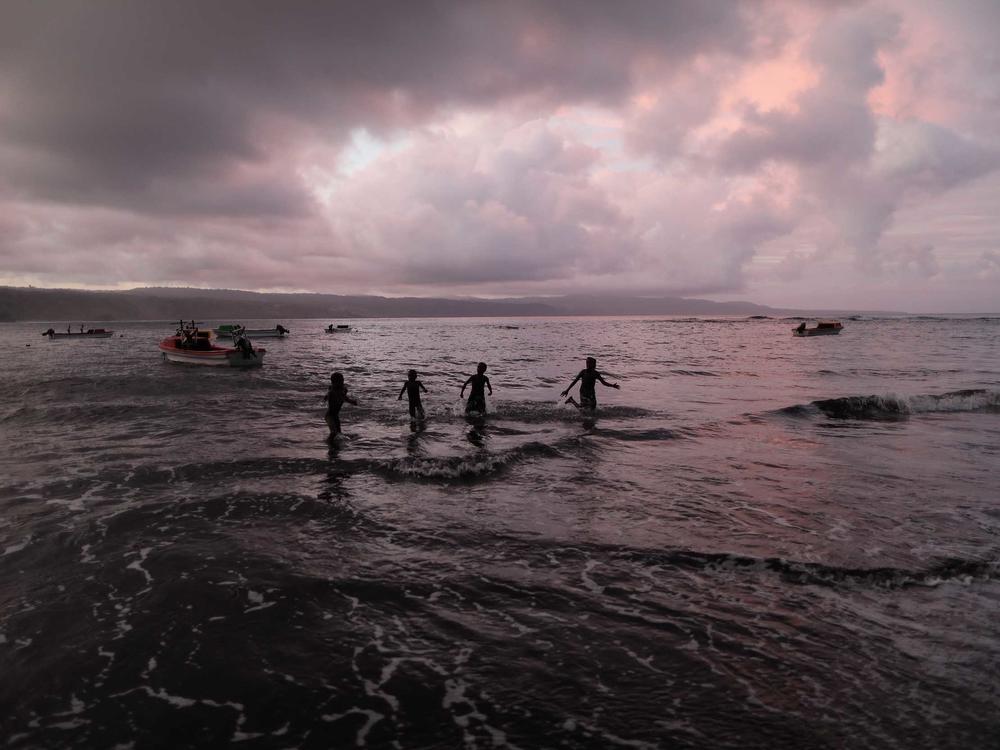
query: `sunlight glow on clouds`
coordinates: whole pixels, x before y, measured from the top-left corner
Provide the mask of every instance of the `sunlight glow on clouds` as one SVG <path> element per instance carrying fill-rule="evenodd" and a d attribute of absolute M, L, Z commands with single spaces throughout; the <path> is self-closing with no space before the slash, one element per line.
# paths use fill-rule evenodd
<path fill-rule="evenodd" d="M 137 284 L 431 295 L 500 295 L 620 292 L 711 295 L 773 304 L 935 310 L 995 310 L 1000 296 L 1000 214 L 995 209 L 1000 177 L 1000 60 L 993 51 L 1000 6 L 985 0 L 845 3 L 748 0 L 744 2 L 400 3 L 379 14 L 365 3 L 161 2 L 122 4 L 99 1 L 82 5 L 11 2 L 0 8 L 0 283 L 111 288 Z"/>

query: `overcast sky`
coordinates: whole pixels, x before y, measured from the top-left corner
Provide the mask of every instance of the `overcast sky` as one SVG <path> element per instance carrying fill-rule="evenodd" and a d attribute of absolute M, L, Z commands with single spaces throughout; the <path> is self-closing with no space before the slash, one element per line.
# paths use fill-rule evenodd
<path fill-rule="evenodd" d="M 261 2 L 247 1 L 4 2 L 0 6 L 0 284 L 100 288 L 160 285 L 428 296 L 502 296 L 598 292 L 683 295 L 791 306 L 1000 312 L 1000 2 L 989 0 L 758 1 L 652 0 Z"/>

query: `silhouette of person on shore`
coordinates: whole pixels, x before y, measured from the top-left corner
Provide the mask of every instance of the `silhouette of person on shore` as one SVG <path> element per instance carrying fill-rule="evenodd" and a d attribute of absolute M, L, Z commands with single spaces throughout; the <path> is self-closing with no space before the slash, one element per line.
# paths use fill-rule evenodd
<path fill-rule="evenodd" d="M 408 372 L 408 379 L 404 383 L 399 394 L 397 400 L 401 400 L 404 392 L 408 394 L 409 412 L 411 419 L 418 420 L 422 420 L 426 417 L 421 402 L 420 391 L 429 392 L 417 378 L 418 372 L 411 368 Z"/>
<path fill-rule="evenodd" d="M 469 377 L 463 386 L 460 393 L 460 397 L 464 397 L 465 388 L 471 385 L 471 391 L 466 406 L 466 414 L 486 414 L 486 405 L 484 389 L 488 389 L 491 396 L 493 393 L 489 379 L 485 374 L 487 367 L 486 363 L 480 362 L 477 366 L 477 373 Z"/>
<path fill-rule="evenodd" d="M 341 373 L 335 372 L 330 376 L 331 384 L 323 400 L 328 403 L 325 419 L 329 427 L 331 436 L 339 435 L 341 431 L 341 425 L 339 415 L 345 401 L 357 406 L 358 401 L 348 396 L 348 390 Z"/>
<path fill-rule="evenodd" d="M 564 398 L 579 380 L 581 384 L 579 393 L 580 399 L 579 403 L 571 396 L 564 402 L 573 405 L 579 409 L 593 411 L 597 408 L 595 385 L 598 381 L 611 388 L 619 389 L 620 385 L 616 383 L 608 383 L 596 368 L 596 359 L 589 356 L 586 360 L 586 368 L 578 373 L 572 382 L 560 395 Z"/>

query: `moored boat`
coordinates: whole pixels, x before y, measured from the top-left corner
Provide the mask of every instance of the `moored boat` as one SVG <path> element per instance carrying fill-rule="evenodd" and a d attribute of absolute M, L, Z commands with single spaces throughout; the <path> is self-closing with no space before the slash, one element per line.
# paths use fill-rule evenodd
<path fill-rule="evenodd" d="M 814 328 L 807 328 L 805 321 L 792 330 L 793 335 L 802 337 L 822 335 L 835 335 L 840 333 L 843 327 L 839 321 L 829 320 L 820 320 Z"/>
<path fill-rule="evenodd" d="M 237 324 L 226 324 L 212 329 L 216 336 L 220 338 L 233 338 L 236 334 L 251 338 L 282 338 L 290 334 L 290 330 L 279 324 L 275 328 L 265 329 L 249 329 Z"/>
<path fill-rule="evenodd" d="M 196 328 L 179 329 L 175 335 L 167 337 L 158 344 L 165 359 L 173 362 L 211 366 L 246 367 L 262 366 L 266 352 L 265 348 L 254 348 L 248 339 L 238 335 L 230 348 L 214 345 L 210 339 L 210 331 L 202 331 Z"/>
<path fill-rule="evenodd" d="M 41 334 L 47 337 L 51 340 L 58 339 L 102 338 L 108 338 L 114 336 L 114 330 L 102 328 L 92 328 L 84 330 L 82 324 L 79 331 L 71 331 L 68 326 L 66 332 L 58 332 L 51 328 Z"/>

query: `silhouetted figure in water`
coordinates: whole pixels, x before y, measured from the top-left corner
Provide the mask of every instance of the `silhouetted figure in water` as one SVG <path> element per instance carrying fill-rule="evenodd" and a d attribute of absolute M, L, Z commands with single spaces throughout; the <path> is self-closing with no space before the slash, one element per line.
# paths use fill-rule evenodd
<path fill-rule="evenodd" d="M 480 362 L 477 366 L 477 374 L 470 376 L 462 387 L 460 397 L 464 397 L 464 392 L 466 387 L 471 385 L 471 391 L 466 407 L 466 413 L 471 414 L 476 413 L 485 414 L 486 410 L 485 394 L 484 389 L 488 389 L 491 396 L 493 393 L 489 379 L 485 374 L 487 367 L 486 363 Z"/>
<path fill-rule="evenodd" d="M 411 419 L 418 420 L 423 420 L 425 416 L 420 397 L 420 391 L 428 392 L 421 381 L 417 380 L 417 371 L 411 368 L 408 372 L 408 378 L 402 387 L 397 400 L 401 400 L 404 392 L 407 393 Z"/>
<path fill-rule="evenodd" d="M 257 355 L 250 341 L 242 335 L 234 335 L 234 346 L 239 349 L 244 359 L 255 359 Z M 201 341 L 209 345 L 205 348 L 211 348 L 207 338 L 201 339 Z"/>
<path fill-rule="evenodd" d="M 331 436 L 341 434 L 341 426 L 339 415 L 341 409 L 345 401 L 357 406 L 357 401 L 348 396 L 347 390 L 342 373 L 336 372 L 331 375 L 331 384 L 328 391 L 323 400 L 329 403 L 325 416 Z"/>
<path fill-rule="evenodd" d="M 579 409 L 594 411 L 597 407 L 597 402 L 595 390 L 595 385 L 598 381 L 606 386 L 619 389 L 619 384 L 607 382 L 596 368 L 596 359 L 589 356 L 586 360 L 586 368 L 577 375 L 561 396 L 565 397 L 577 382 L 580 381 L 580 402 L 578 403 L 570 396 L 565 403 L 571 403 Z"/>

